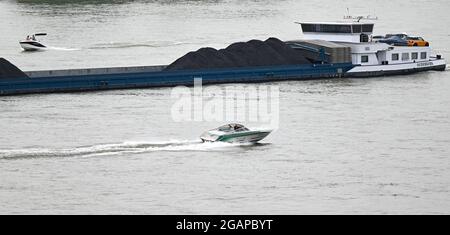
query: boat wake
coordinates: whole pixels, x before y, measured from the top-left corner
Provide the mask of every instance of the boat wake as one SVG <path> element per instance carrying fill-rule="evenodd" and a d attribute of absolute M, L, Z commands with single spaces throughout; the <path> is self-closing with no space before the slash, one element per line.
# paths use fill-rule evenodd
<path fill-rule="evenodd" d="M 56 47 L 49 46 L 45 49 L 47 50 L 51 50 L 62 51 L 73 51 L 82 50 L 79 48 L 72 48 Z"/>
<path fill-rule="evenodd" d="M 40 48 L 39 50 L 22 50 L 22 53 L 36 53 L 46 51 L 78 51 L 82 49 L 78 48 L 72 48 L 56 47 L 48 46 L 44 48 Z"/>
<path fill-rule="evenodd" d="M 209 143 L 204 143 L 200 141 L 187 141 L 172 140 L 174 141 L 160 142 L 126 142 L 114 144 L 103 144 L 90 146 L 86 146 L 64 149 L 54 149 L 34 148 L 22 149 L 0 150 L 0 159 L 13 159 L 36 158 L 68 157 L 84 157 L 107 156 L 129 154 L 135 154 L 153 152 L 159 152 L 164 151 L 168 152 L 191 151 L 223 151 L 224 149 L 252 145 L 250 144 L 235 144 L 219 142 Z"/>
<path fill-rule="evenodd" d="M 176 46 L 186 44 L 190 44 L 188 43 L 179 42 L 159 41 L 150 41 L 146 42 L 138 43 L 118 42 L 114 42 L 94 44 L 95 45 L 79 48 L 72 48 L 58 47 L 48 46 L 37 51 L 72 51 L 87 50 L 110 49 L 118 49 L 146 47 L 154 48 L 167 47 Z M 37 52 L 35 51 L 22 51 L 25 52 Z"/>
<path fill-rule="evenodd" d="M 145 47 L 153 47 L 151 48 L 165 47 L 176 46 L 186 44 L 188 43 L 179 42 L 161 41 L 146 41 L 148 42 L 137 43 L 119 42 L 115 42 L 103 43 L 95 44 L 91 47 L 87 47 L 87 49 L 121 49 L 126 48 Z"/>

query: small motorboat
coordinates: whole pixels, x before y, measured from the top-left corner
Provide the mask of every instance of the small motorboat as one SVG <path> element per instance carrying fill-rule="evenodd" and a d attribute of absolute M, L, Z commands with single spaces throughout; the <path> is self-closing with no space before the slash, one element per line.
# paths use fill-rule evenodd
<path fill-rule="evenodd" d="M 218 128 L 208 131 L 204 133 L 200 136 L 203 142 L 218 142 L 239 143 L 255 143 L 262 140 L 270 134 L 273 130 L 251 130 L 240 124 L 228 124 Z"/>
<path fill-rule="evenodd" d="M 47 48 L 47 47 L 40 42 L 36 37 L 42 36 L 46 36 L 48 34 L 44 33 L 36 33 L 38 34 L 28 35 L 26 38 L 26 39 L 19 42 L 24 51 L 34 51 L 41 50 Z"/>

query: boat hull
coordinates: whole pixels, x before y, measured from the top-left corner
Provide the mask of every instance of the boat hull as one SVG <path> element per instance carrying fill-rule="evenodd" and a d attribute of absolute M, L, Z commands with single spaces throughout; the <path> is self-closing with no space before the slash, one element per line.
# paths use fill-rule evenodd
<path fill-rule="evenodd" d="M 387 65 L 359 66 L 350 63 L 315 65 L 299 65 L 243 68 L 211 69 L 172 71 L 165 71 L 163 66 L 129 67 L 117 68 L 84 69 L 25 72 L 30 77 L 18 78 L 10 78 L 6 75 L 0 81 L 0 95 L 14 95 L 40 93 L 76 92 L 118 89 L 130 89 L 156 87 L 169 87 L 181 85 L 192 86 L 196 80 L 201 79 L 202 84 L 251 83 L 284 81 L 293 80 L 304 80 L 349 77 L 372 77 L 394 75 L 402 75 L 431 70 L 441 71 L 446 69 L 446 64 L 444 59 L 423 62 Z"/>
<path fill-rule="evenodd" d="M 201 80 L 202 84 L 251 83 L 296 80 L 304 80 L 324 78 L 335 78 L 342 77 L 346 72 L 355 66 L 350 63 L 342 64 L 310 65 L 298 65 L 242 68 L 210 69 L 196 70 L 164 71 L 163 67 L 157 65 L 154 71 L 148 66 L 145 71 L 140 69 L 135 71 L 133 67 L 125 68 L 90 69 L 78 70 L 26 72 L 30 78 L 16 79 L 10 79 L 6 78 L 0 80 L 0 95 L 11 95 L 39 93 L 74 92 L 117 89 L 129 89 L 153 87 L 169 87 L 181 85 L 188 86 L 194 85 L 195 81 Z"/>
<path fill-rule="evenodd" d="M 357 66 L 346 73 L 343 77 L 355 77 L 359 78 L 378 77 L 382 76 L 405 75 L 410 74 L 427 71 L 444 71 L 446 68 L 446 62 L 443 58 L 438 60 L 433 60 L 422 62 L 410 63 L 387 65 L 360 66 Z"/>
<path fill-rule="evenodd" d="M 267 137 L 271 132 L 257 132 L 255 133 L 245 133 L 243 134 L 237 133 L 229 135 L 221 136 L 217 141 L 223 142 L 234 143 L 255 143 L 260 141 Z"/>
<path fill-rule="evenodd" d="M 23 49 L 23 50 L 28 51 L 35 51 L 42 50 L 46 48 L 47 47 L 40 43 L 35 41 L 21 41 L 20 44 Z"/>
<path fill-rule="evenodd" d="M 250 131 L 248 132 L 240 132 L 228 134 L 226 134 L 214 137 L 208 136 L 203 136 L 201 137 L 202 141 L 207 142 L 217 142 L 238 143 L 255 143 L 260 141 L 267 137 L 271 132 L 272 131 Z"/>

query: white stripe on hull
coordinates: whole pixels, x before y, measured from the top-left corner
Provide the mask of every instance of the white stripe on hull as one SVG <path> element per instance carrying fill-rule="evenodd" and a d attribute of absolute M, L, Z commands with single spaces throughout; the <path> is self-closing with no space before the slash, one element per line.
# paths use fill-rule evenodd
<path fill-rule="evenodd" d="M 350 76 L 354 76 L 363 75 L 369 77 L 372 75 L 377 76 L 391 74 L 411 73 L 429 70 L 435 70 L 446 66 L 445 60 L 442 59 L 438 60 L 425 61 L 412 63 L 397 64 L 383 65 L 378 65 L 358 66 L 348 71 L 346 75 Z"/>

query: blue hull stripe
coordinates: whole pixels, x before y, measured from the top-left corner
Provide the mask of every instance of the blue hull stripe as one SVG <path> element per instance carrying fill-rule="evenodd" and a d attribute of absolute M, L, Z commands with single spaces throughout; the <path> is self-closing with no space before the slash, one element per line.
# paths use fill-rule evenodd
<path fill-rule="evenodd" d="M 114 89 L 141 88 L 146 87 L 160 87 L 181 85 L 192 86 L 195 78 L 202 78 L 203 84 L 240 83 L 263 82 L 289 80 L 294 80 L 337 77 L 343 76 L 346 72 L 354 67 L 350 62 L 345 64 L 317 65 L 281 66 L 228 69 L 190 70 L 171 72 L 154 72 L 114 74 L 109 74 L 74 76 L 42 77 L 36 78 L 12 79 L 4 79 L 0 80 L 0 95 L 11 95 L 33 93 L 46 93 L 61 92 L 84 91 Z"/>

